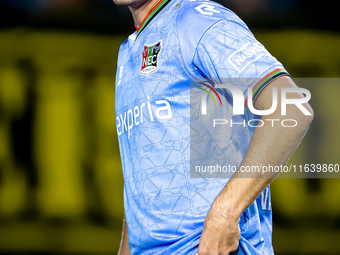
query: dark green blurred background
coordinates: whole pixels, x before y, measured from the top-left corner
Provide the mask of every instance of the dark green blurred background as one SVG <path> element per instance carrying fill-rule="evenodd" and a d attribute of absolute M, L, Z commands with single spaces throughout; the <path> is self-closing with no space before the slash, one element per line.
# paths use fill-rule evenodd
<path fill-rule="evenodd" d="M 123 182 L 115 124 L 114 101 L 116 60 L 119 46 L 133 30 L 133 25 L 128 9 L 114 6 L 110 0 L 34 0 L 0 0 L 0 232 L 0 254 L 115 254 L 119 245 L 123 213 Z M 235 10 L 249 25 L 255 35 L 278 60 L 282 62 L 293 77 L 340 77 L 340 32 L 333 7 L 324 0 L 322 5 L 314 1 L 226 0 L 222 4 Z M 340 254 L 340 179 L 277 179 L 272 185 L 272 200 L 274 215 L 274 246 L 277 254 Z M 306 163 L 339 163 L 340 125 L 339 100 L 340 86 L 310 87 L 312 94 L 311 103 L 315 111 L 315 119 L 309 132 L 290 162 L 298 165 Z"/>

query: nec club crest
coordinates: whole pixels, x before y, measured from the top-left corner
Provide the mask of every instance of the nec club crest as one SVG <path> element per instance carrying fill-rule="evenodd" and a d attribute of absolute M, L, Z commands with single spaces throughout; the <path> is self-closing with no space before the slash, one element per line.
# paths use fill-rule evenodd
<path fill-rule="evenodd" d="M 161 44 L 161 40 L 154 45 L 149 46 L 145 45 L 142 53 L 142 61 L 141 74 L 148 75 L 157 70 L 157 67 L 158 57 L 162 47 Z"/>

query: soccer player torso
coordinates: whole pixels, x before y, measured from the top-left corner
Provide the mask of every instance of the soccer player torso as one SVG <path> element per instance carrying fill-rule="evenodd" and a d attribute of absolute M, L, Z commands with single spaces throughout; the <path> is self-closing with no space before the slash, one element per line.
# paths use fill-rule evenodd
<path fill-rule="evenodd" d="M 176 19 L 179 10 L 176 6 L 178 2 L 169 2 L 166 6 L 137 37 L 136 33 L 130 36 L 122 45 L 119 54 L 116 89 L 116 121 L 125 182 L 124 191 L 125 216 L 128 224 L 129 243 L 132 254 L 196 254 L 201 231 L 203 227 L 204 217 L 201 212 L 196 210 L 195 206 L 200 207 L 199 201 L 200 197 L 193 192 L 189 172 L 190 149 L 189 145 L 190 135 L 189 123 L 190 85 L 190 77 L 184 66 L 177 34 Z"/>
<path fill-rule="evenodd" d="M 248 76 L 256 79 L 278 70 L 282 66 L 275 59 L 260 49 L 247 59 L 244 58 L 233 63 L 231 59 L 244 46 L 258 43 L 237 16 L 228 10 L 213 2 L 163 0 L 156 5 L 146 18 L 138 30 L 123 43 L 119 52 L 116 82 L 116 121 L 124 178 L 124 197 L 125 215 L 128 227 L 130 249 L 132 254 L 196 254 L 205 218 L 213 201 L 230 179 L 190 178 L 190 79 L 223 77 L 223 78 Z M 271 210 L 264 208 L 264 201 L 260 196 L 241 217 L 240 222 L 242 237 L 238 254 L 271 254 Z M 248 133 L 241 146 L 233 146 L 232 153 L 228 152 L 229 161 L 239 166 L 245 154 L 254 130 L 246 128 L 242 132 Z M 241 45 L 234 49 L 229 45 L 216 46 L 209 43 L 215 35 L 227 38 Z M 224 53 L 229 61 L 210 59 L 204 51 Z M 219 31 L 225 26 L 223 22 L 230 23 L 230 32 L 226 35 L 219 35 Z M 269 203 L 269 187 L 265 200 Z"/>

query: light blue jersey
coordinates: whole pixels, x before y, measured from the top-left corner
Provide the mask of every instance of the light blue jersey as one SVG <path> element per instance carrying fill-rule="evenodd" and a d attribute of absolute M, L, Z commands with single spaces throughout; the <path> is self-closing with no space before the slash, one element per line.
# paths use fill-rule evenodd
<path fill-rule="evenodd" d="M 234 13 L 220 5 L 209 1 L 161 0 L 151 11 L 137 31 L 128 38 L 120 47 L 116 83 L 116 122 L 125 183 L 124 188 L 124 199 L 125 215 L 128 228 L 129 246 L 132 254 L 193 254 L 197 253 L 205 218 L 214 200 L 230 179 L 224 178 L 190 178 L 190 79 L 252 78 L 254 80 L 240 86 L 245 95 L 248 87 L 254 87 L 255 94 L 254 99 L 266 85 L 280 76 L 287 75 L 282 66 L 254 37 L 247 27 Z M 241 240 L 237 254 L 274 254 L 271 242 L 272 228 L 270 193 L 269 186 L 261 195 L 240 217 Z M 235 131 L 243 136 L 230 136 L 230 145 L 224 147 L 224 153 L 229 161 L 239 165 L 247 151 L 254 129 L 245 128 Z M 231 109 L 232 105 L 228 103 L 223 106 Z"/>

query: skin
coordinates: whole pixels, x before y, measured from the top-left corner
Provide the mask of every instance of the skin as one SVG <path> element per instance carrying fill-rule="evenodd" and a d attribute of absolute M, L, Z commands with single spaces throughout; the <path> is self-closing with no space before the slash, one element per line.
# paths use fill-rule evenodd
<path fill-rule="evenodd" d="M 125 219 L 123 221 L 123 229 L 121 241 L 120 246 L 118 253 L 118 255 L 131 255 L 128 243 L 128 232 L 127 225 Z"/>
<path fill-rule="evenodd" d="M 128 6 L 132 14 L 135 23 L 138 28 L 147 14 L 159 1 L 160 0 L 113 0 L 114 3 L 118 5 L 123 5 Z"/>
<path fill-rule="evenodd" d="M 238 249 L 240 236 L 239 221 L 242 212 L 248 208 L 260 194 L 276 177 L 277 173 L 259 174 L 253 174 L 248 178 L 244 178 L 245 174 L 239 171 L 235 175 L 217 197 L 214 202 L 205 220 L 203 232 L 201 236 L 198 255 L 214 255 L 227 254 Z M 312 115 L 306 117 L 296 106 L 292 105 L 287 107 L 287 115 L 283 119 L 294 119 L 298 121 L 298 126 L 291 128 L 286 128 L 278 125 L 274 128 L 269 125 L 256 129 L 245 157 L 242 162 L 240 167 L 265 165 L 278 166 L 285 165 L 305 134 L 313 118 L 313 111 L 309 105 L 303 104 Z M 297 87 L 289 77 L 278 79 L 267 86 L 261 93 L 255 103 L 254 107 L 260 110 L 271 108 L 271 95 L 273 87 Z M 273 114 L 262 117 L 265 119 L 282 119 L 280 107 Z M 296 93 L 288 94 L 288 98 L 302 98 L 302 96 Z M 278 105 L 282 105 L 279 99 Z M 282 96 L 279 94 L 278 99 Z"/>
<path fill-rule="evenodd" d="M 226 255 L 238 249 L 240 237 L 239 219 L 242 212 L 248 208 L 261 193 L 276 177 L 277 173 L 269 173 L 265 175 L 259 173 L 258 176 L 254 175 L 244 178 L 244 173 L 238 172 L 235 175 L 216 198 L 205 220 L 204 227 L 201 237 L 198 253 L 200 255 Z M 294 105 L 287 106 L 287 115 L 283 118 L 297 120 L 299 124 L 293 128 L 286 128 L 276 124 L 275 129 L 269 125 L 265 125 L 255 131 L 248 150 L 244 158 L 240 167 L 267 165 L 278 166 L 285 165 L 307 131 L 310 124 L 313 118 L 313 112 L 311 108 L 308 104 L 303 104 L 312 115 L 306 116 Z M 128 5 L 133 17 L 136 27 L 140 26 L 147 13 L 156 5 L 159 0 L 112 0 L 118 5 Z M 260 110 L 269 109 L 271 106 L 272 88 L 291 87 L 297 87 L 289 77 L 283 77 L 274 81 L 263 90 L 255 102 L 254 107 Z M 127 226 L 124 219 L 122 239 L 118 255 L 129 255 L 128 236 Z M 264 117 L 266 119 L 282 119 L 280 107 L 272 114 Z M 302 98 L 302 95 L 295 93 L 290 93 L 287 98 Z M 278 99 L 278 107 L 282 103 Z"/>

